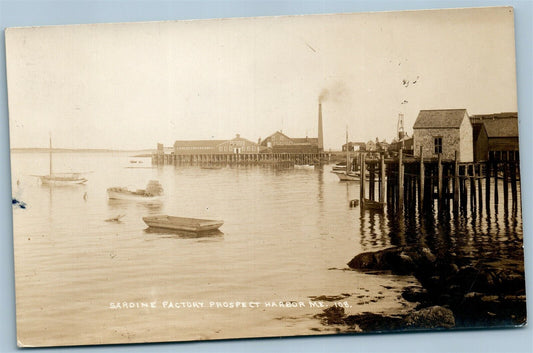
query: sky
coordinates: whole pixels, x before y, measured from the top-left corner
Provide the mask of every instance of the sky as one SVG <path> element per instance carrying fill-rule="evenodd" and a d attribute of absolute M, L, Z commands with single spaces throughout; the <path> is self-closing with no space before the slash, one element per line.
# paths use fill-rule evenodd
<path fill-rule="evenodd" d="M 470 115 L 517 111 L 513 12 L 511 8 L 479 8 L 475 9 L 390 12 L 354 14 L 288 16 L 277 17 L 11 28 L 6 31 L 7 78 L 11 148 L 47 147 L 50 132 L 56 148 L 154 149 L 159 141 L 169 147 L 176 140 L 213 139 L 231 139 L 237 134 L 254 142 L 279 130 L 291 137 L 317 137 L 318 101 L 322 101 L 325 149 L 339 150 L 345 141 L 347 130 L 351 141 L 386 140 L 390 142 L 396 135 L 398 114 L 404 114 L 405 129 L 410 136 L 419 110 L 465 108 Z"/>

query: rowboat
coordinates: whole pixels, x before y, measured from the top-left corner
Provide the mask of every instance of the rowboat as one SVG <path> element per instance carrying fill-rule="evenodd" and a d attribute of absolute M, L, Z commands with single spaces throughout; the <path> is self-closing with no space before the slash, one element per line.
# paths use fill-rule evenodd
<path fill-rule="evenodd" d="M 339 171 L 344 172 L 346 171 L 346 162 L 341 162 L 336 164 L 332 167 L 332 171 L 335 172 Z"/>
<path fill-rule="evenodd" d="M 158 215 L 156 216 L 151 216 L 143 217 L 143 221 L 150 227 L 167 229 L 190 232 L 196 232 L 194 233 L 213 231 L 217 229 L 225 223 L 221 220 L 213 220 L 190 218 L 179 217 L 164 215 Z"/>
<path fill-rule="evenodd" d="M 360 180 L 360 178 L 359 174 L 351 173 L 335 173 L 339 178 L 340 181 L 356 181 Z"/>
<path fill-rule="evenodd" d="M 337 174 L 346 174 L 345 170 L 331 170 L 330 173 Z"/>
<path fill-rule="evenodd" d="M 146 202 L 152 202 L 161 200 L 163 196 L 163 189 L 159 182 L 154 180 L 150 180 L 146 188 L 147 189 L 138 189 L 134 191 L 129 189 L 125 187 L 111 187 L 107 189 L 109 199 L 120 200 L 124 200 Z"/>
<path fill-rule="evenodd" d="M 385 206 L 385 203 L 368 199 L 365 198 L 363 202 L 363 208 L 366 209 L 372 210 L 383 211 Z"/>

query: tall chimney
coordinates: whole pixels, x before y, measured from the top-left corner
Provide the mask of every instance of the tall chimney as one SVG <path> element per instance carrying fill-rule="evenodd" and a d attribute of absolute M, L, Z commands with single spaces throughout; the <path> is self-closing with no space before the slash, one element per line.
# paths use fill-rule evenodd
<path fill-rule="evenodd" d="M 319 106 L 318 125 L 318 148 L 319 152 L 323 152 L 324 148 L 323 143 L 323 130 L 322 113 L 322 109 L 321 102 L 319 102 Z"/>

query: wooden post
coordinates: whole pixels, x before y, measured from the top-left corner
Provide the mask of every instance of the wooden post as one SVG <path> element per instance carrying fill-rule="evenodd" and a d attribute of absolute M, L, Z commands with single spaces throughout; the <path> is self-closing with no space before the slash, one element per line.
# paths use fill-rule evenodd
<path fill-rule="evenodd" d="M 476 191 L 475 187 L 476 171 L 475 164 L 472 164 L 471 167 L 470 186 L 471 209 L 472 216 L 474 212 L 476 205 Z"/>
<path fill-rule="evenodd" d="M 404 176 L 403 155 L 403 151 L 400 147 L 398 163 L 398 188 L 399 186 L 398 195 L 398 211 L 401 212 L 403 211 L 404 189 Z"/>
<path fill-rule="evenodd" d="M 477 175 L 477 179 L 478 197 L 478 201 L 477 206 L 480 214 L 482 213 L 483 209 L 483 201 L 482 182 L 482 165 L 483 164 L 479 163 L 477 165 L 479 169 Z"/>
<path fill-rule="evenodd" d="M 366 164 L 365 157 L 366 157 L 364 153 L 362 153 L 361 156 L 361 165 L 360 180 L 362 197 L 360 201 L 361 205 L 363 206 L 366 195 L 365 184 L 366 180 L 365 176 L 366 172 Z"/>
<path fill-rule="evenodd" d="M 424 202 L 424 193 L 425 187 L 424 189 L 425 183 L 425 168 L 423 158 L 423 148 L 424 147 L 420 146 L 420 165 L 419 172 L 420 170 L 419 183 L 419 207 L 423 208 Z"/>
<path fill-rule="evenodd" d="M 491 167 L 491 162 L 487 160 L 486 164 L 485 179 L 486 186 L 485 184 L 485 191 L 487 215 L 488 214 L 490 213 L 490 191 L 491 187 L 490 187 Z"/>
<path fill-rule="evenodd" d="M 517 164 L 518 162 L 513 161 L 513 162 L 510 166 L 511 186 L 512 199 L 512 203 L 513 211 L 516 211 L 518 206 L 517 199 Z"/>
<path fill-rule="evenodd" d="M 498 205 L 499 203 L 498 182 L 498 161 L 496 160 L 494 160 L 493 168 L 494 174 L 494 201 L 495 205 Z M 497 206 L 495 206 L 496 208 L 497 210 Z"/>
<path fill-rule="evenodd" d="M 437 188 L 438 186 L 438 206 L 439 210 L 441 210 L 443 205 L 443 174 L 442 159 L 442 155 L 440 152 L 438 155 L 437 167 L 438 169 L 438 183 Z"/>
<path fill-rule="evenodd" d="M 503 165 L 503 192 L 504 204 L 504 208 L 505 212 L 508 212 L 508 182 L 509 166 L 509 162 L 510 161 L 506 160 Z"/>
<path fill-rule="evenodd" d="M 393 211 L 394 209 L 393 190 L 392 191 L 393 179 L 394 179 L 392 175 L 392 164 L 389 164 L 389 165 L 386 171 L 387 173 L 387 204 Z"/>
<path fill-rule="evenodd" d="M 384 202 L 385 188 L 385 158 L 384 154 L 381 154 L 380 167 L 380 179 L 381 177 L 380 189 L 379 202 L 383 203 Z"/>
<path fill-rule="evenodd" d="M 467 193 L 467 180 L 469 173 L 468 169 L 468 165 L 463 165 L 465 166 L 460 167 L 460 206 L 462 210 L 462 211 L 466 210 L 468 194 Z"/>
<path fill-rule="evenodd" d="M 360 162 L 359 161 L 360 169 L 360 205 L 361 209 L 363 208 L 364 196 L 364 175 L 362 165 L 363 167 L 363 154 L 362 152 L 359 156 Z M 348 170 L 345 171 L 348 172 Z"/>
<path fill-rule="evenodd" d="M 375 193 L 375 163 L 373 163 L 369 165 L 369 199 L 374 201 L 375 199 L 374 195 Z"/>
<path fill-rule="evenodd" d="M 458 151 L 455 151 L 454 166 L 454 179 L 453 188 L 454 186 L 453 193 L 453 202 L 454 212 L 458 212 L 459 199 L 460 195 L 459 190 L 459 174 L 458 155 Z"/>

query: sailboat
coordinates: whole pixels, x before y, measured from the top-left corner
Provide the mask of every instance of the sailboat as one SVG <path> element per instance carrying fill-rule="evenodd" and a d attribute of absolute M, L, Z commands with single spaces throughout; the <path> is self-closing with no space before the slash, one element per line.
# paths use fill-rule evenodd
<path fill-rule="evenodd" d="M 340 181 L 356 181 L 360 179 L 360 177 L 357 173 L 351 172 L 351 165 L 348 141 L 348 126 L 346 129 L 346 168 L 344 172 L 338 171 L 340 172 L 335 172 L 338 177 Z"/>
<path fill-rule="evenodd" d="M 52 140 L 50 135 L 49 146 L 49 175 L 39 176 L 42 184 L 49 185 L 60 186 L 69 185 L 84 184 L 88 180 L 80 175 L 82 173 L 53 173 L 52 154 Z"/>

